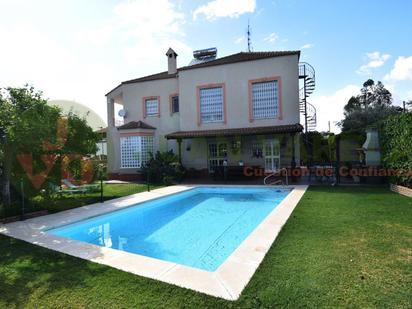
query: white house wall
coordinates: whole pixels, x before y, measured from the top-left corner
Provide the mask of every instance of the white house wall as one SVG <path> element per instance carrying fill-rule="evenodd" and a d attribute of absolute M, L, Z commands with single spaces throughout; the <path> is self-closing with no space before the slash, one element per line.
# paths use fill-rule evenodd
<path fill-rule="evenodd" d="M 269 126 L 299 123 L 298 55 L 287 56 L 263 59 L 259 60 L 243 62 L 179 71 L 180 115 L 180 130 L 185 131 L 230 128 Z M 251 80 L 279 76 L 281 80 L 282 119 L 269 119 L 249 121 L 249 80 Z M 226 93 L 226 100 L 227 124 L 217 123 L 210 123 L 198 125 L 197 120 L 198 116 L 197 99 L 197 86 L 210 84 L 225 83 Z"/>
<path fill-rule="evenodd" d="M 178 78 L 172 78 L 128 84 L 124 84 L 108 96 L 108 101 L 113 100 L 122 104 L 127 111 L 126 123 L 140 120 L 156 128 L 154 132 L 154 151 L 177 150 L 176 143 L 164 139 L 166 134 L 178 131 L 271 126 L 299 123 L 299 100 L 298 55 L 291 55 L 236 63 L 179 71 Z M 268 77 L 281 77 L 281 118 L 249 121 L 249 81 Z M 198 125 L 197 87 L 203 85 L 225 82 L 226 96 L 226 113 L 227 123 L 211 123 Z M 207 168 L 207 144 L 206 139 L 192 139 L 190 152 L 183 141 L 182 145 L 183 164 L 188 168 Z M 108 173 L 136 173 L 136 169 L 120 169 L 120 135 L 118 130 L 111 126 L 109 118 L 108 139 Z M 160 96 L 160 117 L 143 117 L 143 98 L 150 96 Z M 179 113 L 170 115 L 170 94 L 179 93 Z M 109 111 L 108 118 L 113 117 L 113 113 Z"/>

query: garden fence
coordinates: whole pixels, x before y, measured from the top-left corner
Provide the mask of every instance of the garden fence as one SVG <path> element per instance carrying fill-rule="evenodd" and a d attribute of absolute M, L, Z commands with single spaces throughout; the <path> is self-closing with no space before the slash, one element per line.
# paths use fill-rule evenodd
<path fill-rule="evenodd" d="M 101 179 L 89 184 L 80 184 L 76 182 L 66 183 L 62 182 L 59 186 L 45 183 L 40 189 L 35 189 L 27 179 L 21 179 L 12 183 L 10 187 L 10 204 L 6 206 L 4 194 L 0 194 L 0 220 L 5 221 L 13 221 L 47 213 L 53 213 L 77 207 L 101 202 L 157 188 L 157 185 L 145 183 L 114 181 L 108 181 Z"/>

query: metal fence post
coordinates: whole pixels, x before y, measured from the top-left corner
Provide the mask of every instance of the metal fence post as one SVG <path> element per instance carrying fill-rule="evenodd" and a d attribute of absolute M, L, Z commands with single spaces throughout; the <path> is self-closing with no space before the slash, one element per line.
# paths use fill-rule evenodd
<path fill-rule="evenodd" d="M 340 145 L 341 140 L 341 136 L 339 135 L 337 135 L 335 140 L 336 146 L 335 150 L 336 152 L 336 185 L 339 185 L 340 183 L 340 149 L 341 143 Z"/>
<path fill-rule="evenodd" d="M 20 182 L 21 188 L 21 196 L 22 200 L 21 201 L 22 205 L 21 216 L 21 220 L 24 220 L 25 213 L 25 209 L 24 192 L 24 187 L 23 178 L 21 178 L 21 184 Z"/>
<path fill-rule="evenodd" d="M 101 177 L 100 182 L 100 202 L 102 203 L 104 202 L 103 189 L 103 180 Z"/>
<path fill-rule="evenodd" d="M 150 172 L 148 172 L 147 175 L 147 191 L 150 192 L 150 176 L 149 178 Z"/>
<path fill-rule="evenodd" d="M 104 202 L 103 181 L 103 169 L 101 166 L 99 171 L 100 177 L 100 202 L 102 203 Z"/>

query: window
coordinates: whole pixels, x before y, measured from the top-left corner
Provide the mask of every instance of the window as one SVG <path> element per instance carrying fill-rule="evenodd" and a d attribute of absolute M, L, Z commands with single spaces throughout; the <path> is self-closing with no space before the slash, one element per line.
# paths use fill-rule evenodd
<path fill-rule="evenodd" d="M 179 111 L 179 97 L 177 96 L 172 96 L 171 99 L 171 111 L 172 115 L 174 113 L 178 113 Z"/>
<path fill-rule="evenodd" d="M 149 153 L 153 152 L 153 136 L 128 136 L 120 138 L 121 158 L 121 168 L 141 168 L 149 159 Z"/>
<path fill-rule="evenodd" d="M 278 91 L 278 80 L 272 80 L 274 81 L 256 82 L 251 84 L 252 116 L 253 119 L 263 119 L 274 118 L 278 116 L 278 108 L 279 104 Z"/>
<path fill-rule="evenodd" d="M 280 148 L 279 141 L 277 140 L 267 140 L 265 144 L 264 154 L 265 162 L 265 171 L 270 172 L 274 172 L 279 170 L 280 168 Z"/>
<path fill-rule="evenodd" d="M 210 143 L 209 146 L 209 171 L 213 171 L 215 167 L 222 166 L 225 159 L 227 160 L 227 144 L 225 143 Z"/>
<path fill-rule="evenodd" d="M 251 149 L 251 154 L 252 158 L 263 158 L 263 151 L 262 144 L 260 143 L 253 143 Z"/>
<path fill-rule="evenodd" d="M 200 121 L 203 123 L 220 122 L 224 122 L 223 91 L 223 87 L 215 87 L 211 88 L 199 88 Z"/>
<path fill-rule="evenodd" d="M 158 116 L 159 114 L 159 99 L 156 97 L 152 97 L 154 98 L 150 98 L 144 99 L 145 109 L 145 116 Z"/>

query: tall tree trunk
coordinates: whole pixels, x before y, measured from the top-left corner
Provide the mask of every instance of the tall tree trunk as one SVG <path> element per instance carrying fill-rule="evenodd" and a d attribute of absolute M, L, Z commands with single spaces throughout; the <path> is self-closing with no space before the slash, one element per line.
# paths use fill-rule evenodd
<path fill-rule="evenodd" d="M 5 147 L 4 156 L 3 169 L 2 190 L 3 204 L 6 206 L 11 206 L 10 182 L 12 166 L 12 148 L 6 143 Z M 0 211 L 2 210 L 1 208 Z"/>

